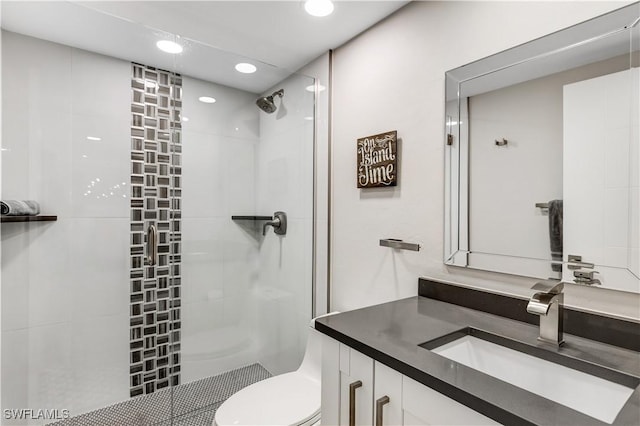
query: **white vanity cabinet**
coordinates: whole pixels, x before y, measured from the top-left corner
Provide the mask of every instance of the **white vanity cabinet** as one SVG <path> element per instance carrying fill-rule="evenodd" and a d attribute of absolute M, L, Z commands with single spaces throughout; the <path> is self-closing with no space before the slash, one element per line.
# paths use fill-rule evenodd
<path fill-rule="evenodd" d="M 499 425 L 495 421 L 417 382 L 355 350 L 327 336 L 322 336 L 322 393 L 321 424 L 325 426 L 341 425 L 350 426 L 446 425 Z M 349 423 L 352 415 L 354 420 Z"/>

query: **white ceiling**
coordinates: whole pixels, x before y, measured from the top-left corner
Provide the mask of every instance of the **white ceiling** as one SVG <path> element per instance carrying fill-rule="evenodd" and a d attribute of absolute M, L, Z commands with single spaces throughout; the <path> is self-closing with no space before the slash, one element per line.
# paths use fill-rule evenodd
<path fill-rule="evenodd" d="M 7 30 L 120 58 L 180 72 L 184 74 L 257 93 L 262 92 L 328 50 L 339 46 L 409 2 L 404 0 L 376 1 L 334 1 L 335 9 L 332 15 L 322 18 L 313 17 L 304 12 L 303 1 L 96 1 L 79 2 L 59 1 L 5 1 L 1 2 L 2 28 Z M 178 36 L 186 47 L 183 53 L 175 56 L 160 52 L 155 46 L 157 39 Z M 247 75 L 238 74 L 233 68 L 236 63 L 247 59 L 258 66 L 258 73 Z"/>

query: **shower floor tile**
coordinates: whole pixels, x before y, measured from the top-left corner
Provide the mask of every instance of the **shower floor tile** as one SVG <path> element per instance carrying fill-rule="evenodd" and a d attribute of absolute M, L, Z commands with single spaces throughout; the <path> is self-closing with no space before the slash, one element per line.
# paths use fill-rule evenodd
<path fill-rule="evenodd" d="M 270 373 L 258 363 L 196 381 L 179 385 L 171 389 L 162 390 L 151 394 L 138 397 L 84 414 L 49 424 L 57 426 L 198 426 L 211 425 L 217 409 L 224 401 L 236 392 L 251 384 L 271 377 Z M 171 414 L 171 394 L 173 390 L 173 418 Z"/>

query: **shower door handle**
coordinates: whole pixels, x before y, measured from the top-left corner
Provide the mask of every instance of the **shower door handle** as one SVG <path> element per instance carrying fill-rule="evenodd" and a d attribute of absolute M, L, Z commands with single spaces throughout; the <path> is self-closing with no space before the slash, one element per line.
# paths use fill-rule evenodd
<path fill-rule="evenodd" d="M 152 266 L 156 265 L 158 248 L 157 241 L 157 229 L 155 225 L 150 225 L 147 232 L 147 265 Z"/>
<path fill-rule="evenodd" d="M 356 389 L 362 387 L 362 382 L 359 380 L 354 382 L 349 385 L 349 426 L 355 426 L 356 422 L 356 397 L 355 392 L 356 394 Z"/>

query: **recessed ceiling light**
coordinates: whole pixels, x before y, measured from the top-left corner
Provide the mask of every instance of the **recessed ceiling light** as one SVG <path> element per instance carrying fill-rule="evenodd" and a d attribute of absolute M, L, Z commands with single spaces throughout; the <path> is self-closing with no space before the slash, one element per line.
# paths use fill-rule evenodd
<path fill-rule="evenodd" d="M 183 51 L 183 47 L 179 44 L 169 40 L 161 40 L 156 43 L 157 47 L 161 50 L 167 53 L 176 54 L 180 53 Z"/>
<path fill-rule="evenodd" d="M 305 88 L 305 89 L 310 92 L 315 92 L 315 85 L 310 85 Z M 320 92 L 326 90 L 326 87 L 322 85 L 318 85 L 318 92 Z"/>
<path fill-rule="evenodd" d="M 182 122 L 188 122 L 189 120 L 189 118 L 185 116 L 184 115 L 181 119 Z"/>
<path fill-rule="evenodd" d="M 237 63 L 235 67 L 236 70 L 241 73 L 250 74 L 256 72 L 257 69 L 255 65 L 248 63 Z"/>
<path fill-rule="evenodd" d="M 101 141 L 101 138 L 99 137 L 91 136 L 87 136 L 86 139 L 92 141 Z"/>
<path fill-rule="evenodd" d="M 216 101 L 216 99 L 212 97 L 204 96 L 202 96 L 198 98 L 199 101 L 205 103 L 215 103 Z"/>
<path fill-rule="evenodd" d="M 328 16 L 332 13 L 334 9 L 334 3 L 330 0 L 307 0 L 304 5 L 304 7 L 307 13 L 313 16 L 320 17 Z"/>

